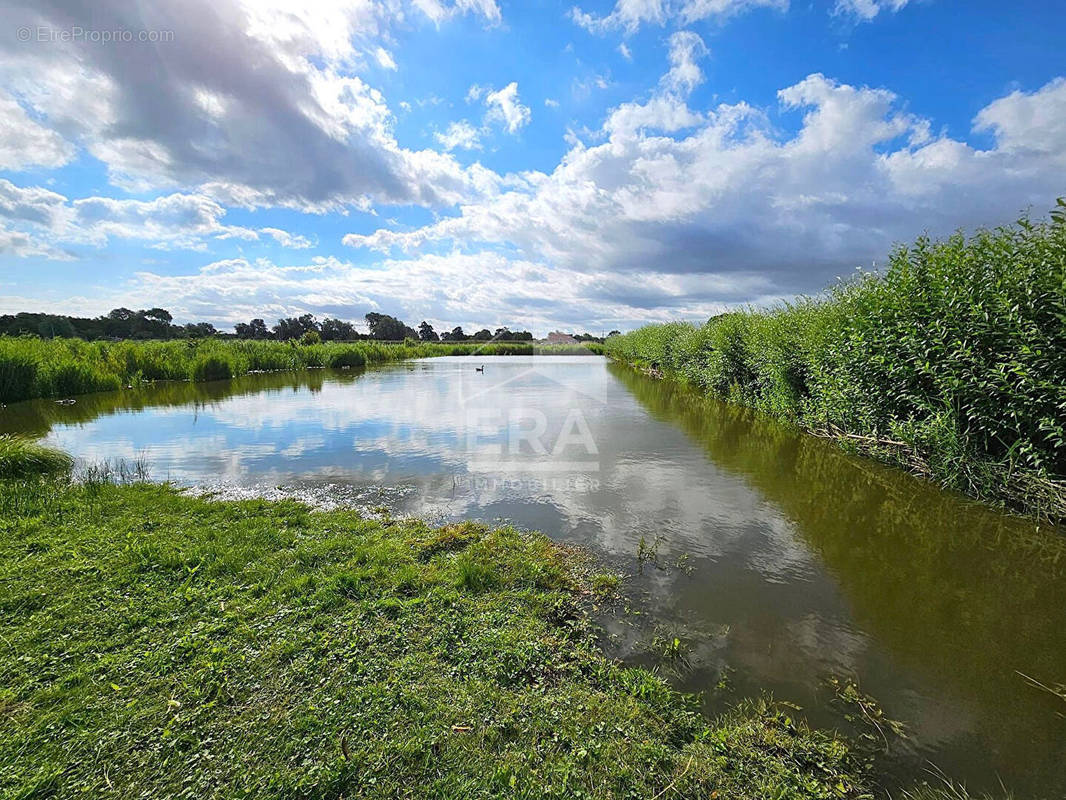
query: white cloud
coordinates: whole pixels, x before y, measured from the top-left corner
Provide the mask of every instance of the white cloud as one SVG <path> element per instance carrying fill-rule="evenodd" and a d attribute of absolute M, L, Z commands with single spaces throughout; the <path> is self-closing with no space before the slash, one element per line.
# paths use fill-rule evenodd
<path fill-rule="evenodd" d="M 509 133 L 515 133 L 531 120 L 531 110 L 519 101 L 517 82 L 512 82 L 503 88 L 495 91 L 484 90 L 484 101 L 488 109 L 486 116 L 486 122 L 498 122 L 504 125 Z"/>
<path fill-rule="evenodd" d="M 383 68 L 390 70 L 396 70 L 397 66 L 393 57 L 389 51 L 379 46 L 375 51 L 375 57 L 379 65 Z"/>
<path fill-rule="evenodd" d="M 556 100 L 552 98 L 545 98 L 544 103 L 546 107 L 551 108 L 560 108 L 560 103 Z"/>
<path fill-rule="evenodd" d="M 277 0 L 220 2 L 193 0 L 180 4 L 138 4 L 109 0 L 91 4 L 42 4 L 29 0 L 12 0 L 5 9 L 5 23 L 10 27 L 100 30 L 164 30 L 174 32 L 169 42 L 108 47 L 85 41 L 53 42 L 33 49 L 7 38 L 0 42 L 0 84 L 21 103 L 4 123 L 22 137 L 35 136 L 43 161 L 54 164 L 70 157 L 62 141 L 72 142 L 105 163 L 113 182 L 138 191 L 192 190 L 225 201 L 240 196 L 246 205 L 279 205 L 316 210 L 336 209 L 371 198 L 373 202 L 445 206 L 473 196 L 485 186 L 482 175 L 473 175 L 448 155 L 402 148 L 392 134 L 393 117 L 381 93 L 356 74 L 369 59 L 391 69 L 392 57 L 382 46 L 391 26 L 427 17 L 437 23 L 459 14 L 477 15 L 492 23 L 500 21 L 494 0 L 419 0 L 330 0 L 297 6 Z"/>
<path fill-rule="evenodd" d="M 39 243 L 34 247 L 24 244 L 17 250 L 24 255 L 47 255 L 51 252 L 64 252 L 52 246 L 64 243 L 101 247 L 113 238 L 144 241 L 153 247 L 203 249 L 208 238 L 258 240 L 261 234 L 268 236 L 284 247 L 300 249 L 313 246 L 308 238 L 270 227 L 258 229 L 228 225 L 222 221 L 227 211 L 218 203 L 208 196 L 178 193 L 158 197 L 149 201 L 103 197 L 88 197 L 70 201 L 65 196 L 41 187 L 21 187 L 0 178 L 0 217 L 9 228 L 9 234 Z M 9 253 L 18 248 L 9 247 Z"/>
<path fill-rule="evenodd" d="M 460 214 L 405 233 L 386 230 L 345 237 L 345 244 L 388 252 L 452 246 L 474 254 L 480 248 L 500 248 L 571 271 L 614 275 L 641 274 L 654 264 L 657 275 L 724 275 L 738 281 L 767 280 L 766 295 L 813 291 L 854 268 L 884 257 L 894 242 L 906 241 L 925 230 L 935 235 L 1015 218 L 1028 205 L 1041 212 L 1062 189 L 1061 176 L 1066 170 L 1066 81 L 1058 78 L 1034 93 L 1015 93 L 989 104 L 975 117 L 975 129 L 993 131 L 996 144 L 984 150 L 945 136 L 930 136 L 931 122 L 900 110 L 899 98 L 887 90 L 843 85 L 817 74 L 779 92 L 782 113 L 804 112 L 798 133 L 783 137 L 764 112 L 743 103 L 723 104 L 702 114 L 688 109 L 681 95 L 695 77 L 684 69 L 644 104 L 622 104 L 607 117 L 596 143 L 577 141 L 551 174 L 526 173 L 524 182 L 484 203 L 464 204 Z"/>
<path fill-rule="evenodd" d="M 833 13 L 852 16 L 862 21 L 870 21 L 883 11 L 896 13 L 909 4 L 909 0 L 837 0 Z"/>
<path fill-rule="evenodd" d="M 617 49 L 620 54 L 624 59 L 628 61 L 632 61 L 633 57 L 631 52 L 628 46 L 625 42 L 619 44 Z"/>
<path fill-rule="evenodd" d="M 447 152 L 459 148 L 468 150 L 481 148 L 480 131 L 467 121 L 451 122 L 445 132 L 438 132 L 434 134 L 437 141 Z"/>
<path fill-rule="evenodd" d="M 722 21 L 731 17 L 762 7 L 783 11 L 788 10 L 789 0 L 618 0 L 611 12 L 603 17 L 586 12 L 575 6 L 570 13 L 571 19 L 580 26 L 593 33 L 602 34 L 612 30 L 620 30 L 628 34 L 634 33 L 644 24 L 663 26 L 670 21 L 686 24 L 709 19 Z M 871 0 L 857 0 L 862 3 Z"/>
<path fill-rule="evenodd" d="M 671 70 L 663 77 L 663 84 L 670 90 L 687 94 L 704 79 L 697 62 L 707 56 L 709 52 L 702 38 L 691 31 L 678 31 L 670 36 L 668 56 Z"/>
<path fill-rule="evenodd" d="M 650 270 L 626 276 L 555 268 L 540 262 L 511 258 L 497 253 L 424 255 L 408 260 L 387 259 L 367 269 L 332 258 L 316 258 L 307 263 L 284 267 L 266 259 L 251 260 L 240 258 L 211 262 L 192 274 L 170 275 L 144 270 L 98 299 L 80 297 L 54 310 L 97 314 L 117 304 L 132 307 L 161 304 L 182 320 L 208 320 L 225 326 L 264 314 L 268 319 L 306 312 L 359 320 L 367 311 L 380 310 L 416 323 L 423 319 L 471 328 L 506 325 L 527 327 L 542 334 L 554 328 L 594 330 L 630 327 L 648 319 L 669 320 L 679 316 L 702 317 L 717 313 L 749 296 L 759 296 L 769 286 L 761 279 L 703 275 L 663 275 Z M 0 312 L 14 305 L 0 298 Z"/>
<path fill-rule="evenodd" d="M 75 149 L 57 133 L 43 126 L 28 116 L 22 106 L 12 97 L 0 90 L 0 170 L 21 170 L 31 166 L 57 168 L 70 161 Z"/>

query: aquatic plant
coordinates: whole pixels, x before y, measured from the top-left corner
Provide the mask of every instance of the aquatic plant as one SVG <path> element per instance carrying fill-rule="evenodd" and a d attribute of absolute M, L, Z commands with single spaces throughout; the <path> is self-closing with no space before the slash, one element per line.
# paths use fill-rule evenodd
<path fill-rule="evenodd" d="M 861 273 L 822 295 L 766 309 L 744 309 L 717 316 L 702 325 L 675 323 L 649 326 L 606 340 L 607 355 L 653 372 L 664 372 L 730 401 L 753 407 L 982 499 L 1005 503 L 1041 516 L 1066 518 L 1066 224 L 1057 221 L 1038 223 L 1022 219 L 1018 224 L 935 242 L 924 237 L 893 252 L 884 273 Z"/>
<path fill-rule="evenodd" d="M 41 339 L 34 336 L 0 337 L 0 403 L 43 397 L 66 397 L 85 393 L 113 390 L 149 382 L 172 380 L 213 381 L 252 373 L 326 367 L 347 368 L 414 358 L 463 355 L 494 355 L 575 354 L 590 355 L 599 350 L 597 343 L 570 345 L 540 345 L 506 342 L 466 343 L 420 343 L 410 339 L 401 344 L 364 341 L 351 343 L 317 342 L 310 336 L 301 341 L 227 340 L 211 339 L 160 341 L 87 342 L 77 339 Z"/>
<path fill-rule="evenodd" d="M 27 479 L 43 476 L 53 476 L 69 473 L 73 466 L 73 459 L 67 454 L 59 450 L 42 445 L 29 439 L 7 435 L 0 435 L 0 480 Z"/>

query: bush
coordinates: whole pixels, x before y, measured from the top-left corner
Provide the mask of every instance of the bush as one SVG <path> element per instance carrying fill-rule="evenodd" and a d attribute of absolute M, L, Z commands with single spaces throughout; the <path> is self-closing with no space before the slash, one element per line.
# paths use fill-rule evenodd
<path fill-rule="evenodd" d="M 303 334 L 300 340 L 301 344 L 306 346 L 320 344 L 321 342 L 321 336 L 317 331 L 308 331 Z"/>

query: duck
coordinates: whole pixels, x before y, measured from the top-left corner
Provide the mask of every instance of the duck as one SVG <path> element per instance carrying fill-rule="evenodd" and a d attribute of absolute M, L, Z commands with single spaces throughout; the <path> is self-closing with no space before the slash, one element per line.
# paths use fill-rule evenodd
<path fill-rule="evenodd" d="M 484 367 L 483 365 L 475 368 L 475 371 L 478 372 L 483 373 L 484 371 Z"/>

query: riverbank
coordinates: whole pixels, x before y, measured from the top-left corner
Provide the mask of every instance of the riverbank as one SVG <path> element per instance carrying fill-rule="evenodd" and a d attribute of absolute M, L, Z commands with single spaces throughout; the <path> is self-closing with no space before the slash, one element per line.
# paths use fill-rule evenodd
<path fill-rule="evenodd" d="M 5 647 L 19 656 L 0 660 L 0 792 L 6 796 L 345 797 L 654 797 L 667 790 L 672 797 L 863 797 L 861 771 L 842 740 L 809 730 L 777 707 L 751 703 L 710 724 L 658 676 L 608 661 L 597 646 L 588 612 L 617 582 L 543 536 L 464 523 L 436 529 L 414 520 L 370 521 L 350 512 L 316 513 L 292 502 L 210 502 L 157 485 L 58 481 L 7 482 L 0 487 L 0 607 Z"/>
<path fill-rule="evenodd" d="M 286 371 L 313 368 L 357 368 L 372 364 L 428 357 L 475 355 L 553 355 L 603 353 L 601 345 L 540 345 L 517 342 L 422 343 L 334 342 L 304 344 L 297 341 L 237 340 L 208 339 L 163 341 L 88 342 L 78 339 L 41 339 L 33 336 L 0 337 L 0 403 L 47 397 L 69 397 L 92 392 L 111 391 L 158 381 L 204 381 L 221 380 L 256 372 Z"/>
<path fill-rule="evenodd" d="M 1066 518 L 1066 283 L 1066 226 L 1060 222 L 1026 223 L 935 243 L 922 239 L 893 253 L 884 274 L 862 274 L 821 296 L 765 310 L 747 310 L 716 316 L 703 325 L 680 323 L 649 326 L 606 340 L 606 355 L 658 376 L 670 376 L 729 401 L 754 408 L 980 499 L 1040 517 Z"/>

